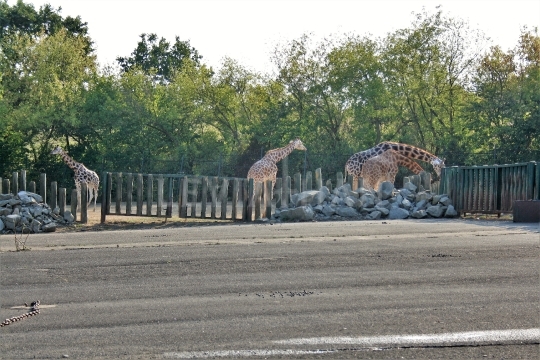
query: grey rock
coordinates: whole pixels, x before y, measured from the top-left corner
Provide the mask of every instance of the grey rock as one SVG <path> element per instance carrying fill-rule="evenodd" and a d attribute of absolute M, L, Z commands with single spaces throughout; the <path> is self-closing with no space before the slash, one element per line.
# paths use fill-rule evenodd
<path fill-rule="evenodd" d="M 408 199 L 406 199 L 401 202 L 401 205 L 404 209 L 409 210 L 411 209 L 413 205 L 412 204 Z"/>
<path fill-rule="evenodd" d="M 359 215 L 359 214 L 354 208 L 350 207 L 341 207 L 337 209 L 336 210 L 336 214 L 343 217 L 355 217 Z"/>
<path fill-rule="evenodd" d="M 379 185 L 379 190 L 378 192 L 382 200 L 386 200 L 392 197 L 393 193 L 394 187 L 393 183 L 389 182 L 382 182 L 380 186 Z"/>
<path fill-rule="evenodd" d="M 453 205 L 448 205 L 444 216 L 448 218 L 455 217 L 458 215 L 458 214 Z"/>
<path fill-rule="evenodd" d="M 418 187 L 411 182 L 408 182 L 404 184 L 403 188 L 404 188 L 412 192 L 412 193 L 416 193 Z"/>
<path fill-rule="evenodd" d="M 69 224 L 73 223 L 75 218 L 74 219 L 74 215 L 70 212 L 72 211 L 66 210 L 63 215 L 65 221 Z"/>
<path fill-rule="evenodd" d="M 0 221 L 0 232 L 4 230 L 5 226 L 3 221 L 2 220 L 1 218 Z"/>
<path fill-rule="evenodd" d="M 360 197 L 360 201 L 361 200 L 363 204 L 363 208 L 371 208 L 375 206 L 375 197 L 374 195 L 370 193 L 366 193 Z"/>
<path fill-rule="evenodd" d="M 336 213 L 335 209 L 331 206 L 329 205 L 325 205 L 323 208 L 322 213 L 326 216 L 331 216 L 335 214 Z"/>
<path fill-rule="evenodd" d="M 432 205 L 427 208 L 426 211 L 430 216 L 438 218 L 442 216 L 444 211 L 445 210 L 441 207 L 443 206 L 436 205 Z"/>
<path fill-rule="evenodd" d="M 12 209 L 10 208 L 0 208 L 0 216 L 10 215 L 12 213 Z"/>
<path fill-rule="evenodd" d="M 411 217 L 416 218 L 418 219 L 423 218 L 427 216 L 427 212 L 425 210 L 421 209 L 420 210 L 416 210 L 411 213 Z"/>
<path fill-rule="evenodd" d="M 42 228 L 43 232 L 55 232 L 56 230 L 57 224 L 53 222 L 51 222 L 48 224 L 43 226 Z"/>
<path fill-rule="evenodd" d="M 451 204 L 451 200 L 448 196 L 444 195 L 440 198 L 439 202 L 443 205 L 446 206 L 452 205 Z"/>
<path fill-rule="evenodd" d="M 388 215 L 388 219 L 405 219 L 409 217 L 409 212 L 406 210 L 402 208 L 392 208 L 389 213 Z"/>
<path fill-rule="evenodd" d="M 295 201 L 295 205 L 296 207 L 303 206 L 310 204 L 313 202 L 315 195 L 319 192 L 315 190 L 311 190 L 309 191 L 305 191 L 298 194 L 297 195 Z M 324 197 L 323 200 L 324 202 Z"/>
<path fill-rule="evenodd" d="M 13 215 L 7 215 L 4 220 L 4 223 L 6 228 L 14 231 L 19 224 L 21 219 L 21 216 L 16 214 L 11 214 Z"/>
<path fill-rule="evenodd" d="M 380 219 L 382 214 L 381 213 L 380 211 L 373 211 L 366 216 L 366 220 L 376 220 Z"/>

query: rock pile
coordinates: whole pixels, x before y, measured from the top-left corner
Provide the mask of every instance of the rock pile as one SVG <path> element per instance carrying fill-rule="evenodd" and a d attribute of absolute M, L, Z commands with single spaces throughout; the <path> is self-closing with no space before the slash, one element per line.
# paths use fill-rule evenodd
<path fill-rule="evenodd" d="M 52 210 L 49 205 L 45 203 L 40 195 L 31 192 L 21 191 L 17 195 L 9 194 L 0 194 L 0 234 L 29 232 L 31 233 L 48 232 L 52 232 L 56 230 L 57 226 L 73 223 L 74 217 L 70 211 L 66 211 L 61 216 L 59 206 Z"/>
<path fill-rule="evenodd" d="M 454 217 L 458 215 L 448 195 L 434 195 L 424 190 L 422 186 L 419 187 L 408 181 L 401 190 L 396 190 L 391 182 L 383 182 L 378 192 L 362 188 L 352 191 L 349 183 L 331 191 L 325 185 L 319 190 L 306 191 L 292 196 L 290 207 L 275 210 L 275 218 L 285 221 L 336 220 L 348 219 L 363 220 L 392 219 Z"/>

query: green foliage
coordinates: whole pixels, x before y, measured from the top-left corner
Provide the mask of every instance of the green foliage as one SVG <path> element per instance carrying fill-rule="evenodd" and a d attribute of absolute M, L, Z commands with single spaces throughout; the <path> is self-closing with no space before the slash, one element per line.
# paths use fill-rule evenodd
<path fill-rule="evenodd" d="M 352 153 L 367 149 L 384 140 L 403 142 L 422 147 L 446 159 L 447 165 L 476 164 L 539 160 L 540 153 L 540 39 L 536 30 L 524 30 L 515 49 L 506 53 L 496 46 L 486 52 L 481 49 L 483 38 L 461 21 L 444 17 L 441 12 L 417 14 L 410 27 L 398 30 L 379 40 L 349 35 L 316 43 L 307 35 L 276 47 L 272 59 L 278 71 L 276 75 L 262 75 L 246 69 L 233 59 L 226 58 L 219 70 L 209 68 L 189 42 L 177 39 L 173 45 L 153 34 L 143 35 L 130 57 L 117 58 L 121 71 L 110 68 L 98 69 L 85 23 L 79 18 L 63 18 L 58 10 L 45 6 L 36 11 L 32 5 L 19 1 L 12 7 L 0 0 L 0 176 L 9 177 L 12 172 L 25 168 L 31 176 L 43 171 L 66 187 L 72 183 L 72 172 L 60 159 L 49 154 L 55 143 L 63 146 L 74 158 L 100 174 L 107 171 L 245 176 L 250 166 L 268 150 L 284 146 L 293 138 L 300 137 L 309 151 L 292 153 L 289 162 L 289 173 L 322 168 L 326 178 L 339 171 Z"/>
<path fill-rule="evenodd" d="M 117 57 L 117 61 L 124 72 L 128 72 L 134 69 L 141 69 L 146 74 L 152 74 L 157 81 L 170 81 L 174 75 L 175 71 L 181 69 L 185 60 L 190 60 L 198 65 L 202 57 L 198 53 L 196 49 L 190 45 L 189 41 L 182 41 L 176 35 L 175 42 L 172 46 L 165 38 L 158 39 L 157 34 L 143 34 L 139 35 L 141 39 L 138 43 L 136 48 L 132 53 L 130 57 Z"/>

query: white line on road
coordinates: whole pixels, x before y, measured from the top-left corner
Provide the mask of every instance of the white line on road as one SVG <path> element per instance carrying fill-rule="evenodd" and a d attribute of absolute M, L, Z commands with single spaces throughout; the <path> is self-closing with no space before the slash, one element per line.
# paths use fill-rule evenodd
<path fill-rule="evenodd" d="M 463 332 L 434 334 L 400 335 L 390 335 L 370 337 L 331 337 L 303 338 L 273 341 L 275 344 L 290 345 L 353 345 L 366 350 L 370 348 L 380 350 L 380 348 L 405 347 L 469 345 L 514 343 L 525 342 L 540 343 L 540 327 L 530 329 L 519 329 Z M 280 350 L 278 349 L 261 350 L 233 350 L 211 351 L 173 352 L 163 353 L 165 358 L 201 358 L 234 357 L 277 356 L 327 353 L 341 351 L 337 349 L 320 350 L 286 349 Z"/>

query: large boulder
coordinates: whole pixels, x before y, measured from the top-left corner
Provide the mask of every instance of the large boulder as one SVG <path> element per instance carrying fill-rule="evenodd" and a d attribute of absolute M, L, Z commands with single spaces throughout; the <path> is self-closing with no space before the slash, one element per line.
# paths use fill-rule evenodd
<path fill-rule="evenodd" d="M 409 217 L 409 212 L 406 210 L 402 208 L 393 208 L 389 211 L 388 218 L 389 219 L 405 219 Z"/>

